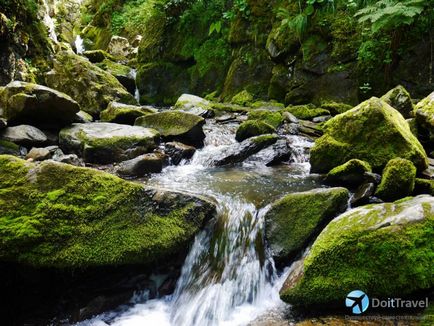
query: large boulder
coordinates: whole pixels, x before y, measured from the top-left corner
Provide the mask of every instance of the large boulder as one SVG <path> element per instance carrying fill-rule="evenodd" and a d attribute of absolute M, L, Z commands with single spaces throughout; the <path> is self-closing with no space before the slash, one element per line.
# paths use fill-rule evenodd
<path fill-rule="evenodd" d="M 310 191 L 290 194 L 282 198 L 271 204 L 271 209 L 265 214 L 265 234 L 271 250 L 271 253 L 277 263 L 286 263 L 300 253 L 310 240 L 319 233 L 326 224 L 333 218 L 346 210 L 348 206 L 349 193 L 347 189 L 343 188 L 331 188 L 329 189 L 317 189 Z"/>
<path fill-rule="evenodd" d="M 118 124 L 101 122 L 99 123 L 74 124 L 61 130 L 59 134 L 59 142 L 62 149 L 66 152 L 71 152 L 83 157 L 86 162 L 97 163 L 107 163 L 118 162 L 131 159 L 137 156 L 151 151 L 157 147 L 160 135 L 156 130 L 147 128 L 130 126 Z"/>
<path fill-rule="evenodd" d="M 157 110 L 149 107 L 144 107 L 131 105 L 115 102 L 110 102 L 106 110 L 105 110 L 100 113 L 100 117 L 101 121 L 106 122 L 111 122 L 115 123 L 133 125 L 136 119 L 142 116 L 157 112 Z"/>
<path fill-rule="evenodd" d="M 418 127 L 426 132 L 431 143 L 434 143 L 434 91 L 432 93 L 418 103 L 417 103 L 415 107 L 416 113 L 416 120 Z"/>
<path fill-rule="evenodd" d="M 360 185 L 364 181 L 366 172 L 372 172 L 369 163 L 356 159 L 352 159 L 342 165 L 336 167 L 331 170 L 327 175 L 325 180 L 328 184 L 341 185 L 352 187 Z"/>
<path fill-rule="evenodd" d="M 100 112 L 105 109 L 110 102 L 116 101 L 128 104 L 135 104 L 137 103 L 133 96 L 124 88 L 114 76 L 91 63 L 86 59 L 71 52 L 64 51 L 56 54 L 54 61 L 54 68 L 46 76 L 47 85 L 55 89 L 63 92 L 69 95 L 79 103 L 83 111 L 88 113 L 97 118 Z"/>
<path fill-rule="evenodd" d="M 385 201 L 393 201 L 411 195 L 415 187 L 416 169 L 412 162 L 405 159 L 397 158 L 389 161 L 384 169 L 381 181 L 376 191 L 375 195 Z"/>
<path fill-rule="evenodd" d="M 40 130 L 38 128 L 28 125 L 18 125 L 20 126 L 8 127 L 0 132 L 0 139 L 15 143 L 16 144 L 28 147 L 36 146 L 45 144 L 48 140 L 47 136 Z"/>
<path fill-rule="evenodd" d="M 380 98 L 394 108 L 402 114 L 405 119 L 414 117 L 414 106 L 410 95 L 406 89 L 402 85 L 398 85 Z"/>
<path fill-rule="evenodd" d="M 313 118 L 328 115 L 330 115 L 330 111 L 327 110 L 323 108 L 318 108 L 312 104 L 308 104 L 306 105 L 289 106 L 284 110 L 294 115 L 296 118 L 304 120 L 312 120 Z"/>
<path fill-rule="evenodd" d="M 58 127 L 62 127 L 74 122 L 76 115 L 80 110 L 79 104 L 68 95 L 47 87 L 35 84 L 18 81 L 13 81 L 4 87 L 0 94 L 0 116 L 6 119 L 9 125 L 23 124 L 25 123 L 39 126 Z"/>
<path fill-rule="evenodd" d="M 196 115 L 180 111 L 165 111 L 140 117 L 136 120 L 135 125 L 155 129 L 161 134 L 161 136 L 167 140 L 175 140 L 190 145 L 199 147 L 203 146 L 203 142 L 205 138 L 205 135 L 202 128 L 205 123 L 203 118 Z"/>
<path fill-rule="evenodd" d="M 317 238 L 304 262 L 303 271 L 296 281 L 286 282 L 281 291 L 281 298 L 288 303 L 306 308 L 315 305 L 317 310 L 321 305 L 330 308 L 334 306 L 341 307 L 348 293 L 355 289 L 362 290 L 373 298 L 402 297 L 423 290 L 428 290 L 434 286 L 434 257 L 432 253 L 434 249 L 434 198 L 430 196 L 421 196 L 390 203 L 369 205 L 351 210 L 333 219 Z"/>
<path fill-rule="evenodd" d="M 112 75 L 128 90 L 129 93 L 134 94 L 136 86 L 135 81 L 135 74 L 132 68 L 128 66 L 118 63 L 108 59 L 106 59 L 96 65 Z"/>
<path fill-rule="evenodd" d="M 0 208 L 0 262 L 12 262 L 39 267 L 49 267 L 79 269 L 96 266 L 112 266 L 134 264 L 150 264 L 167 259 L 169 256 L 183 252 L 196 233 L 215 212 L 215 206 L 206 200 L 185 194 L 154 189 L 146 189 L 139 184 L 128 182 L 109 174 L 92 169 L 76 167 L 51 161 L 46 161 L 36 165 L 11 156 L 0 156 Z"/>
<path fill-rule="evenodd" d="M 419 141 L 412 133 L 407 122 L 398 111 L 380 99 L 373 97 L 350 110 L 333 118 L 324 124 L 324 135 L 317 140 L 311 151 L 311 156 L 310 160 L 312 172 L 325 173 L 351 159 L 358 159 L 368 162 L 374 171 L 381 170 L 391 158 L 401 157 L 412 161 L 419 171 L 425 170 L 428 165 L 426 153 Z"/>
<path fill-rule="evenodd" d="M 261 120 L 247 120 L 240 124 L 236 132 L 235 138 L 239 143 L 249 138 L 265 134 L 270 134 L 275 132 L 277 130 L 273 126 Z"/>

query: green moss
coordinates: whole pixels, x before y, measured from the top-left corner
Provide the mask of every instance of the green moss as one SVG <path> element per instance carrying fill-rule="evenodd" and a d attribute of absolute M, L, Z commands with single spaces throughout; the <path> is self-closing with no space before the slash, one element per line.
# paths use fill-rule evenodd
<path fill-rule="evenodd" d="M 310 163 L 314 172 L 328 172 L 333 168 L 346 162 L 351 159 L 358 159 L 368 162 L 374 171 L 380 171 L 390 159 L 400 157 L 410 160 L 421 171 L 427 168 L 427 159 L 425 151 L 417 139 L 411 132 L 407 122 L 399 113 L 384 102 L 376 98 L 372 98 L 362 103 L 353 109 L 337 116 L 326 122 L 324 126 L 324 135 L 317 140 L 311 151 Z"/>
<path fill-rule="evenodd" d="M 371 172 L 372 170 L 370 165 L 366 162 L 356 159 L 352 159 L 342 165 L 338 166 L 334 168 L 327 174 L 326 181 L 332 184 L 355 185 L 359 184 L 363 181 L 365 172 Z"/>
<path fill-rule="evenodd" d="M 214 110 L 219 111 L 229 112 L 242 113 L 249 112 L 250 110 L 250 108 L 234 104 L 229 103 L 225 103 L 211 102 L 211 106 Z"/>
<path fill-rule="evenodd" d="M 430 180 L 418 178 L 415 179 L 415 184 L 414 188 L 413 195 L 428 194 L 434 196 L 434 180 Z"/>
<path fill-rule="evenodd" d="M 151 128 L 155 129 L 160 132 L 162 136 L 173 136 L 185 134 L 195 127 L 197 126 L 201 127 L 205 122 L 203 118 L 195 115 L 179 111 L 165 111 L 167 112 L 162 112 L 148 115 L 141 117 L 136 120 L 135 125 L 140 126 Z"/>
<path fill-rule="evenodd" d="M 108 72 L 114 76 L 130 76 L 131 72 L 131 68 L 128 66 L 118 63 L 112 61 L 108 59 L 104 59 L 103 61 L 97 64 L 98 67 Z"/>
<path fill-rule="evenodd" d="M 244 122 L 243 122 L 238 128 L 236 132 L 236 137 L 235 135 L 236 140 L 240 142 L 251 137 L 267 134 L 273 133 L 275 132 L 275 128 L 269 124 L 263 121 L 259 120 L 248 120 Z"/>
<path fill-rule="evenodd" d="M 100 112 L 100 117 L 101 121 L 105 122 L 109 122 L 134 125 L 136 118 L 146 115 L 155 113 L 155 110 L 148 108 L 144 108 L 137 106 L 126 105 L 121 103 L 111 102 L 106 110 Z"/>
<path fill-rule="evenodd" d="M 39 165 L 29 164 L 22 160 L 9 156 L 0 156 L 0 168 L 2 172 L 0 176 L 0 213 L 0 261 L 12 261 L 42 267 L 82 268 L 92 266 L 130 264 L 147 264 L 177 251 L 188 242 L 201 225 L 207 214 L 211 212 L 209 207 L 202 209 L 193 202 L 183 201 L 180 194 L 178 203 L 172 198 L 171 210 L 164 212 L 154 208 L 152 191 L 146 191 L 141 185 L 125 181 L 109 174 L 90 169 L 51 162 L 44 162 Z"/>
<path fill-rule="evenodd" d="M 359 289 L 373 297 L 402 297 L 418 291 L 432 288 L 434 284 L 433 257 L 434 244 L 432 240 L 434 233 L 434 215 L 431 208 L 434 203 L 432 197 L 408 198 L 397 203 L 378 204 L 365 206 L 347 212 L 330 222 L 318 237 L 304 263 L 304 276 L 295 284 L 284 288 L 281 293 L 281 298 L 288 303 L 298 306 L 309 307 L 316 305 L 317 310 L 320 306 L 326 306 L 330 309 L 333 306 L 341 307 L 346 295 L 354 289 Z"/>
<path fill-rule="evenodd" d="M 414 112 L 414 106 L 410 95 L 406 89 L 402 85 L 398 85 L 380 98 L 383 100 L 403 115 L 403 117 L 408 118 L 414 117 L 415 113 Z"/>
<path fill-rule="evenodd" d="M 253 95 L 248 92 L 247 90 L 243 90 L 232 97 L 231 101 L 234 105 L 235 104 L 243 106 L 249 106 L 253 101 Z"/>
<path fill-rule="evenodd" d="M 116 58 L 105 51 L 98 49 L 100 50 L 96 50 L 84 51 L 83 55 L 89 59 L 92 63 L 99 63 L 105 60 L 106 59 L 115 61 L 117 59 Z"/>
<path fill-rule="evenodd" d="M 329 111 L 332 116 L 343 113 L 352 109 L 354 107 L 352 106 L 344 103 L 330 102 L 326 102 L 321 104 L 321 108 Z"/>
<path fill-rule="evenodd" d="M 312 104 L 307 104 L 309 105 L 304 105 L 290 106 L 283 110 L 289 112 L 299 119 L 306 120 L 310 120 L 314 118 L 319 116 L 330 115 L 329 111 L 322 108 L 317 108 Z"/>
<path fill-rule="evenodd" d="M 251 120 L 259 120 L 264 122 L 270 125 L 275 128 L 279 127 L 282 124 L 283 120 L 282 115 L 280 112 L 276 112 L 265 110 L 250 110 L 248 114 L 248 119 Z"/>
<path fill-rule="evenodd" d="M 381 182 L 375 194 L 377 196 L 385 201 L 393 201 L 411 195 L 414 189 L 415 183 L 416 169 L 412 162 L 405 159 L 396 158 L 389 161 L 385 167 L 383 173 Z"/>
<path fill-rule="evenodd" d="M 349 196 L 349 192 L 344 188 L 331 188 L 290 194 L 280 199 L 272 204 L 270 209 L 265 216 L 266 222 L 266 236 L 274 257 L 279 260 L 288 259 L 292 258 L 300 252 L 309 240 L 321 230 L 321 226 L 325 225 L 329 220 L 345 210 Z"/>

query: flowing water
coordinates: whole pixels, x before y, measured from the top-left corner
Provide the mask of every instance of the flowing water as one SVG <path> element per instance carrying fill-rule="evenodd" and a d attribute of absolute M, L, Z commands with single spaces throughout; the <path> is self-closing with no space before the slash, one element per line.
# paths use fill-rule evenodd
<path fill-rule="evenodd" d="M 85 50 L 84 45 L 84 41 L 80 35 L 77 35 L 74 43 L 76 48 L 76 53 L 79 54 L 83 54 L 83 53 Z"/>
<path fill-rule="evenodd" d="M 51 10 L 47 0 L 43 0 L 42 4 L 44 12 L 43 17 L 43 22 L 46 26 L 47 27 L 50 39 L 56 43 L 58 42 L 58 39 L 55 30 L 55 24 L 50 12 Z"/>
<path fill-rule="evenodd" d="M 167 326 L 245 325 L 260 315 L 283 304 L 280 300 L 278 293 L 286 274 L 278 275 L 264 242 L 264 217 L 269 203 L 287 193 L 306 190 L 318 187 L 318 182 L 313 176 L 309 176 L 306 149 L 312 145 L 307 139 L 296 136 L 290 136 L 289 140 L 295 150 L 292 159 L 293 163 L 276 167 L 265 167 L 264 160 L 270 154 L 264 150 L 249 159 L 240 166 L 228 168 L 215 168 L 212 163 L 214 159 L 223 153 L 231 144 L 235 143 L 234 135 L 237 124 L 218 124 L 208 121 L 205 129 L 207 135 L 204 148 L 198 151 L 190 162 L 183 162 L 178 166 L 167 167 L 162 173 L 151 177 L 145 184 L 203 195 L 214 199 L 218 204 L 218 217 L 197 235 L 183 266 L 175 291 L 172 295 L 157 299 L 147 300 L 147 295 L 136 295 L 128 307 L 103 314 L 79 324 L 80 326 L 91 325 L 152 325 Z"/>

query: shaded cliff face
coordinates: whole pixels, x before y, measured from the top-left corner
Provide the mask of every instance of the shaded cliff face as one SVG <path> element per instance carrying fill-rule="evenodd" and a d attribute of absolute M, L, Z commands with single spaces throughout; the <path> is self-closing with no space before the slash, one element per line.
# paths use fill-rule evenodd
<path fill-rule="evenodd" d="M 3 0 L 0 6 L 0 85 L 5 85 L 12 80 L 35 81 L 37 77 L 36 70 L 46 70 L 47 62 L 48 57 L 52 51 L 52 44 L 48 37 L 47 29 L 43 22 L 44 9 L 41 2 L 34 0 Z"/>

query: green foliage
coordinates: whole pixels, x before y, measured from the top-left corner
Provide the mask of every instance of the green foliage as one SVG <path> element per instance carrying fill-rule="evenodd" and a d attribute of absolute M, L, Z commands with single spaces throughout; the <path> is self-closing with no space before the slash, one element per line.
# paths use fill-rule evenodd
<path fill-rule="evenodd" d="M 369 22 L 373 33 L 383 30 L 389 31 L 403 25 L 411 25 L 417 17 L 421 14 L 428 2 L 425 0 L 381 0 L 358 11 L 355 15 L 360 23 Z"/>

